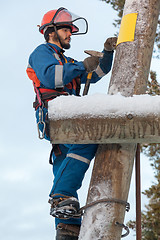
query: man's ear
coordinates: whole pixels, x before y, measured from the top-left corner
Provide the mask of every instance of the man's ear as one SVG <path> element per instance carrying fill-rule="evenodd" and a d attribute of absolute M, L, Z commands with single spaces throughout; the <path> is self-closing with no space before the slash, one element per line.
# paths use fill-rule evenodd
<path fill-rule="evenodd" d="M 55 33 L 54 32 L 50 32 L 52 33 L 49 33 L 49 37 L 53 37 Z"/>

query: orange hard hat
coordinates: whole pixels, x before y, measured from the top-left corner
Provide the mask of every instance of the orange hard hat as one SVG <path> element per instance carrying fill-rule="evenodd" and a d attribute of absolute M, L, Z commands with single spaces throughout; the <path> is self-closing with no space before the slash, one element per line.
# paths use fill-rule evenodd
<path fill-rule="evenodd" d="M 39 26 L 39 31 L 43 34 L 48 27 L 52 27 L 57 26 L 60 28 L 62 25 L 62 27 L 67 26 L 71 28 L 72 35 L 73 34 L 75 34 L 79 32 L 79 27 L 72 23 L 76 21 L 80 22 L 78 21 L 80 20 L 84 20 L 86 24 L 86 29 L 83 33 L 79 33 L 79 34 L 83 34 L 87 32 L 88 28 L 88 25 L 86 19 L 79 17 L 74 14 L 73 14 L 66 9 L 61 7 L 61 8 L 55 10 L 51 10 L 46 13 L 43 17 L 41 24 L 40 28 Z"/>
<path fill-rule="evenodd" d="M 40 29 L 39 29 L 42 34 L 43 34 L 43 29 L 47 26 L 49 26 L 54 16 L 57 11 L 58 10 L 52 10 L 50 11 L 49 11 L 45 14 L 44 14 L 41 24 Z"/>

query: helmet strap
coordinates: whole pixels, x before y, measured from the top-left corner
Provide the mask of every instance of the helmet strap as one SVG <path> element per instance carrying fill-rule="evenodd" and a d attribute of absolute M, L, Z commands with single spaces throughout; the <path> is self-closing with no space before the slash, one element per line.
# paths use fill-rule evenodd
<path fill-rule="evenodd" d="M 61 46 L 62 48 L 62 45 L 59 35 L 57 31 L 57 29 L 56 25 L 54 25 L 54 29 L 58 39 Z"/>

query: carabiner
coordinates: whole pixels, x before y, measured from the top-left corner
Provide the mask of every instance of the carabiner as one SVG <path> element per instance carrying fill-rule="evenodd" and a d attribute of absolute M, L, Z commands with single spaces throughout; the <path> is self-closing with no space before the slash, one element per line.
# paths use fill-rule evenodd
<path fill-rule="evenodd" d="M 39 107 L 39 120 L 37 124 L 38 131 L 38 135 L 40 139 L 43 139 L 45 134 L 46 122 L 45 124 L 43 112 L 43 107 Z M 42 133 L 39 128 L 40 123 L 42 125 L 43 129 Z"/>
<path fill-rule="evenodd" d="M 44 121 L 39 122 L 41 121 L 39 121 L 37 124 L 38 131 L 38 135 L 40 139 L 44 139 L 45 131 L 45 129 L 46 125 Z M 41 124 L 43 125 L 43 131 L 41 132 L 39 128 L 40 123 Z"/>

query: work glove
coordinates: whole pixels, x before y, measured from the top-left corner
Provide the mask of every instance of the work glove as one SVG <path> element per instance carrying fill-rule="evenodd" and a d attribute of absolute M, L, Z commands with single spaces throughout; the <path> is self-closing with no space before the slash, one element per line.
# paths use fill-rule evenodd
<path fill-rule="evenodd" d="M 112 37 L 110 38 L 109 38 L 105 41 L 104 46 L 104 50 L 108 51 L 112 51 L 116 49 L 117 37 Z"/>
<path fill-rule="evenodd" d="M 88 57 L 84 59 L 83 63 L 85 68 L 88 73 L 91 72 L 93 72 L 97 67 L 99 63 L 99 57 L 91 56 L 92 57 Z"/>

